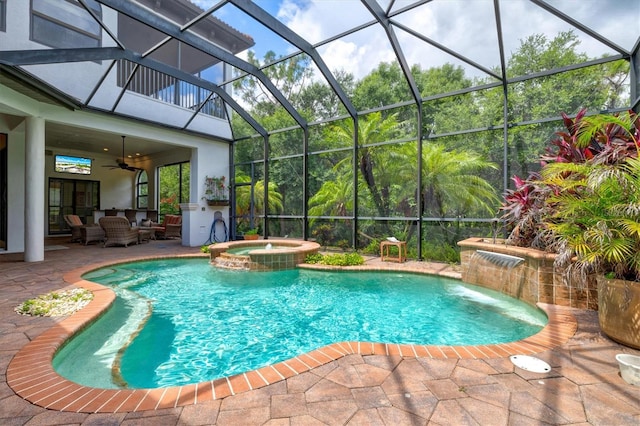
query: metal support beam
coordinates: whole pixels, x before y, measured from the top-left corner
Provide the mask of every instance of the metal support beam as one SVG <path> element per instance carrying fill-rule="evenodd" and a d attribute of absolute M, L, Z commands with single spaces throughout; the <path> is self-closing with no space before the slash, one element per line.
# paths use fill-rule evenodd
<path fill-rule="evenodd" d="M 42 49 L 11 51 L 0 51 L 0 63 L 16 66 L 47 64 L 74 62 L 85 62 L 106 60 L 123 58 L 125 54 L 125 50 L 115 47 L 106 47 L 102 48 L 81 48 L 59 49 Z"/>
<path fill-rule="evenodd" d="M 540 0 L 529 0 L 533 3 L 564 21 L 610 48 L 623 55 L 629 55 L 629 52 L 602 35 L 591 28 L 574 19 L 557 9 L 545 2 Z"/>
<path fill-rule="evenodd" d="M 416 104 L 420 103 L 421 95 L 411 71 L 410 67 L 401 48 L 394 31 L 390 24 L 390 20 L 378 2 L 374 0 L 360 0 L 380 24 L 385 31 L 406 79 L 411 91 L 414 100 Z"/>
<path fill-rule="evenodd" d="M 634 111 L 639 112 L 640 110 L 640 36 L 634 45 L 634 46 L 631 52 L 630 59 L 630 93 L 631 107 Z"/>
<path fill-rule="evenodd" d="M 229 168 L 230 172 L 229 187 L 229 214 L 228 235 L 228 239 L 231 241 L 235 240 L 237 232 L 236 227 L 236 200 L 237 198 L 235 180 L 236 171 L 235 164 L 235 144 L 231 143 L 229 146 Z"/>
<path fill-rule="evenodd" d="M 418 142 L 417 151 L 417 184 L 416 193 L 417 223 L 417 230 L 416 234 L 417 242 L 417 256 L 419 261 L 423 260 L 422 251 L 422 236 L 423 216 L 424 210 L 423 206 L 424 202 L 423 197 L 423 181 L 422 177 L 423 161 L 422 155 L 423 149 L 423 105 L 420 101 L 417 106 L 417 115 L 418 131 L 417 144 Z"/>
<path fill-rule="evenodd" d="M 264 140 L 264 146 L 263 169 L 263 183 L 264 181 L 263 196 L 264 201 L 263 204 L 263 235 L 264 239 L 268 239 L 269 235 L 268 221 L 269 209 L 269 201 L 268 199 L 269 193 L 268 189 L 269 185 L 269 137 L 265 135 Z"/>
<path fill-rule="evenodd" d="M 359 196 L 358 185 L 358 176 L 359 170 L 358 166 L 359 162 L 359 133 L 358 118 L 357 116 L 353 119 L 354 135 L 352 155 L 353 191 L 353 213 L 352 236 L 352 247 L 357 250 L 358 216 L 359 206 L 358 200 Z"/>
<path fill-rule="evenodd" d="M 503 92 L 503 171 L 503 193 L 507 191 L 508 185 L 509 168 L 508 153 L 509 152 L 508 145 L 508 84 L 506 76 L 506 62 L 503 39 L 503 35 L 501 21 L 501 16 L 499 4 L 499 0 L 494 0 L 494 10 L 496 21 L 496 29 L 498 37 L 498 43 L 500 58 L 500 65 L 501 73 L 503 76 L 502 82 Z"/>
<path fill-rule="evenodd" d="M 342 103 L 352 118 L 356 116 L 357 112 L 350 99 L 344 92 L 318 52 L 305 40 L 264 10 L 251 1 L 247 0 L 230 0 L 234 5 L 264 25 L 311 57 L 314 62 Z"/>
<path fill-rule="evenodd" d="M 303 225 L 302 232 L 303 240 L 308 240 L 309 236 L 309 224 L 308 220 L 309 200 L 309 139 L 309 133 L 308 129 L 303 129 L 303 156 L 302 160 L 303 174 Z"/>

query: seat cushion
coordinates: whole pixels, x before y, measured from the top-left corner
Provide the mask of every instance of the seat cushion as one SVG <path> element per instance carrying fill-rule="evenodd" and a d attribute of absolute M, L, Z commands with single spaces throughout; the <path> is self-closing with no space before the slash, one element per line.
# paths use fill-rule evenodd
<path fill-rule="evenodd" d="M 75 215 L 67 215 L 67 219 L 70 226 L 82 226 L 83 224 L 79 216 Z"/>
<path fill-rule="evenodd" d="M 181 216 L 175 215 L 166 215 L 165 218 L 164 223 L 165 227 L 166 225 L 170 225 L 181 224 Z"/>

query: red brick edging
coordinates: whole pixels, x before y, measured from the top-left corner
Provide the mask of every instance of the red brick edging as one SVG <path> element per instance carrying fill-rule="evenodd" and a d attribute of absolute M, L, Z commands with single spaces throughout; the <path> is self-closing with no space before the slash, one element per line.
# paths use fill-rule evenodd
<path fill-rule="evenodd" d="M 68 272 L 63 279 L 71 285 L 88 289 L 94 293 L 94 299 L 84 308 L 43 333 L 21 349 L 10 362 L 7 371 L 7 383 L 19 396 L 32 403 L 52 410 L 95 413 L 131 412 L 178 407 L 222 398 L 266 386 L 310 370 L 350 354 L 373 355 L 395 355 L 405 357 L 420 357 L 437 359 L 454 358 L 464 359 L 499 358 L 517 354 L 535 354 L 551 349 L 564 343 L 573 336 L 577 328 L 577 322 L 573 315 L 561 312 L 555 305 L 537 304 L 549 317 L 548 324 L 538 333 L 523 340 L 504 344 L 468 346 L 417 345 L 388 344 L 364 342 L 344 342 L 334 343 L 279 363 L 237 375 L 185 386 L 149 389 L 100 389 L 79 385 L 62 377 L 53 370 L 52 361 L 57 351 L 65 342 L 87 326 L 109 308 L 115 299 L 115 294 L 108 288 L 81 278 L 83 274 L 98 268 L 115 264 L 111 262 L 91 265 Z M 384 268 L 407 272 L 401 265 Z M 148 260 L 166 257 L 145 257 L 132 260 Z M 380 270 L 364 266 L 357 270 Z M 181 257 L 201 257 L 205 256 L 186 255 Z"/>

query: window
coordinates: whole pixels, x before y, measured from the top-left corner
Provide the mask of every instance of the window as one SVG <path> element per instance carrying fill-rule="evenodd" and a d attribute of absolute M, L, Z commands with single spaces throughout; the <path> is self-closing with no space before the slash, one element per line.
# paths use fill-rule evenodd
<path fill-rule="evenodd" d="M 0 31 L 6 31 L 6 0 L 0 0 Z"/>
<path fill-rule="evenodd" d="M 136 184 L 136 205 L 138 209 L 146 209 L 149 207 L 148 200 L 148 177 L 147 172 L 143 170 L 138 174 Z"/>
<path fill-rule="evenodd" d="M 31 40 L 55 48 L 88 47 L 99 47 L 101 43 L 101 28 L 97 21 L 91 16 L 77 0 L 32 0 L 31 21 Z M 86 4 L 97 16 L 102 17 L 101 6 L 94 0 L 86 0 Z"/>
<path fill-rule="evenodd" d="M 159 213 L 162 217 L 167 214 L 180 214 L 179 204 L 189 202 L 190 184 L 190 162 L 184 162 L 160 167 L 158 170 L 159 174 L 159 186 L 158 190 L 159 196 Z"/>

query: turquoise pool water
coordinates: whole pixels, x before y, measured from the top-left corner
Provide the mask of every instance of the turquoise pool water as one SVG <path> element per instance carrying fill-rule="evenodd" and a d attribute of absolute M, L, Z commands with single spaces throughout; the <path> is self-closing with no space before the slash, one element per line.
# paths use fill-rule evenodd
<path fill-rule="evenodd" d="M 518 340 L 537 332 L 548 322 L 544 313 L 526 304 L 492 291 L 440 277 L 396 273 L 366 272 L 324 272 L 298 269 L 269 273 L 243 272 L 215 269 L 204 259 L 168 259 L 124 264 L 98 270 L 83 277 L 110 286 L 119 295 L 113 308 L 64 347 L 54 358 L 54 367 L 61 375 L 84 385 L 107 388 L 127 387 L 138 388 L 184 385 L 236 374 L 276 363 L 334 342 L 345 341 L 368 341 L 389 343 L 466 345 L 498 343 Z"/>
<path fill-rule="evenodd" d="M 248 255 L 251 251 L 263 249 L 266 249 L 266 244 L 255 244 L 257 245 L 246 247 L 239 247 L 227 249 L 226 252 L 229 253 L 239 255 Z M 292 249 L 296 247 L 272 245 L 270 249 Z"/>

